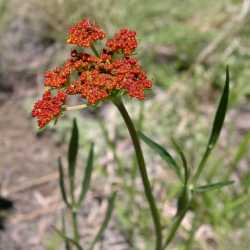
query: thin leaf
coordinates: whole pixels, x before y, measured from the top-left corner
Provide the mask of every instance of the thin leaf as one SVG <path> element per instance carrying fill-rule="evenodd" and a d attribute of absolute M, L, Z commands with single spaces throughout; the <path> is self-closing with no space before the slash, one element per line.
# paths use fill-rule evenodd
<path fill-rule="evenodd" d="M 178 165 L 175 160 L 171 155 L 164 147 L 157 143 L 141 132 L 139 130 L 138 134 L 142 140 L 158 154 L 159 154 L 160 157 L 169 164 L 169 165 L 175 172 L 177 176 L 181 179 L 180 167 Z"/>
<path fill-rule="evenodd" d="M 186 186 L 190 175 L 189 172 L 187 161 L 184 153 L 183 152 L 183 151 L 179 145 L 174 139 L 175 138 L 171 138 L 173 144 L 177 152 L 180 156 L 182 161 L 182 163 L 184 170 L 184 183 Z"/>
<path fill-rule="evenodd" d="M 70 179 L 73 179 L 75 174 L 76 163 L 78 150 L 79 144 L 79 134 L 76 119 L 73 120 L 73 125 L 72 130 L 70 142 L 68 152 L 68 159 L 69 175 Z"/>
<path fill-rule="evenodd" d="M 60 230 L 55 227 L 53 227 L 54 231 L 63 239 L 69 243 L 73 245 L 79 250 L 83 250 L 83 248 L 78 244 L 80 243 L 78 243 L 74 240 L 70 238 L 65 235 L 64 234 L 64 233 L 60 231 Z"/>
<path fill-rule="evenodd" d="M 210 148 L 213 147 L 216 143 L 219 137 L 224 121 L 228 105 L 229 91 L 229 70 L 227 66 L 226 71 L 226 80 L 222 96 L 221 97 L 220 101 L 215 117 L 211 134 L 208 144 L 209 149 Z"/>
<path fill-rule="evenodd" d="M 94 145 L 92 142 L 90 149 L 88 157 L 87 164 L 85 170 L 84 177 L 82 183 L 81 191 L 78 203 L 79 207 L 80 206 L 84 199 L 86 195 L 89 188 L 93 168 L 94 156 Z"/>
<path fill-rule="evenodd" d="M 226 79 L 223 91 L 215 116 L 211 133 L 206 149 L 206 150 L 199 165 L 196 173 L 194 177 L 194 182 L 197 181 L 197 180 L 201 173 L 212 150 L 214 147 L 218 139 L 224 122 L 227 109 L 228 105 L 229 93 L 229 84 L 230 78 L 229 73 L 229 69 L 227 66 L 226 71 Z"/>
<path fill-rule="evenodd" d="M 59 181 L 60 189 L 63 200 L 68 207 L 69 207 L 69 203 L 67 197 L 65 186 L 64 179 L 64 174 L 62 162 L 60 156 L 58 159 L 59 176 Z"/>
<path fill-rule="evenodd" d="M 114 207 L 116 196 L 116 192 L 114 192 L 110 197 L 108 203 L 108 208 L 107 208 L 104 220 L 95 238 L 91 244 L 89 250 L 93 250 L 95 245 L 101 238 L 104 232 L 108 225 L 111 218 Z"/>
<path fill-rule="evenodd" d="M 226 181 L 224 182 L 220 182 L 207 185 L 197 187 L 192 190 L 195 192 L 205 192 L 217 189 L 220 189 L 226 186 L 232 185 L 235 182 L 233 181 Z"/>

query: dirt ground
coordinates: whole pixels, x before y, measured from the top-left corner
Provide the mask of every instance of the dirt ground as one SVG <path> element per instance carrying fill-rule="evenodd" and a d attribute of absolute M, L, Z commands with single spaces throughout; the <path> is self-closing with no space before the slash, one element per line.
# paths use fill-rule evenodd
<path fill-rule="evenodd" d="M 0 104 L 0 128 L 1 134 L 0 139 L 1 143 L 0 152 L 0 173 L 1 195 L 10 199 L 14 202 L 14 209 L 8 217 L 5 231 L 0 231 L 0 250 L 36 250 L 49 249 L 47 245 L 57 242 L 52 225 L 59 225 L 61 214 L 64 208 L 64 204 L 62 203 L 58 186 L 57 157 L 66 152 L 66 147 L 55 142 L 50 132 L 46 132 L 41 136 L 37 135 L 33 126 L 31 114 L 24 109 L 25 100 L 30 96 L 34 95 L 34 88 L 28 90 L 26 87 L 25 91 L 16 90 L 11 94 L 5 92 L 5 97 Z M 87 199 L 85 208 L 81 212 L 80 223 L 83 223 L 85 229 L 81 230 L 83 241 L 87 241 L 96 233 L 104 215 L 107 203 L 106 200 L 98 190 L 98 185 L 94 184 L 95 188 Z M 110 229 L 106 230 L 103 240 L 98 249 L 109 249 L 111 245 L 113 250 L 118 250 L 127 249 L 127 245 L 120 232 L 111 224 Z M 104 202 L 100 202 L 100 197 L 96 198 L 96 192 L 99 193 Z M 60 246 L 53 248 L 59 250 Z"/>
<path fill-rule="evenodd" d="M 7 98 L 0 106 L 0 116 L 1 120 L 0 125 L 1 136 L 0 159 L 1 173 L 0 177 L 1 189 L 1 194 L 6 196 L 15 202 L 15 208 L 10 217 L 7 224 L 7 229 L 4 233 L 0 232 L 0 249 L 14 249 L 43 249 L 34 247 L 40 245 L 42 239 L 49 229 L 53 215 L 63 207 L 58 201 L 57 176 L 55 158 L 52 157 L 60 154 L 60 149 L 50 140 L 48 135 L 38 137 L 32 125 L 30 114 L 23 109 L 23 99 L 27 97 L 19 93 Z"/>

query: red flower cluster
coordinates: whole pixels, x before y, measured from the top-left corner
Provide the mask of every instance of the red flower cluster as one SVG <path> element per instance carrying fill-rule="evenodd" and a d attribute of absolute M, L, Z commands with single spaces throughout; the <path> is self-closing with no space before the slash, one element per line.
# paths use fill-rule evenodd
<path fill-rule="evenodd" d="M 32 111 L 32 115 L 33 117 L 37 117 L 39 127 L 41 128 L 43 127 L 53 119 L 58 117 L 60 115 L 62 106 L 65 102 L 66 98 L 66 94 L 63 92 L 58 92 L 56 96 L 53 97 L 50 91 L 46 91 L 43 95 L 42 99 L 36 102 L 34 106 Z"/>
<path fill-rule="evenodd" d="M 60 88 L 61 87 L 66 83 L 70 74 L 70 69 L 65 67 L 60 67 L 62 68 L 56 68 L 55 70 L 51 71 L 49 71 L 45 72 L 44 77 L 44 85 L 48 87 Z"/>
<path fill-rule="evenodd" d="M 126 29 L 122 29 L 111 39 L 106 42 L 106 46 L 99 55 L 93 55 L 83 52 L 79 52 L 75 49 L 71 51 L 71 56 L 63 66 L 51 71 L 45 72 L 44 86 L 55 89 L 59 91 L 57 96 L 52 97 L 50 92 L 45 92 L 43 98 L 36 103 L 33 109 L 32 115 L 38 117 L 39 126 L 43 127 L 52 119 L 59 116 L 60 110 L 66 99 L 66 95 L 79 95 L 86 100 L 88 104 L 92 105 L 112 95 L 118 91 L 122 91 L 126 93 L 130 96 L 142 100 L 144 99 L 144 90 L 151 88 L 152 82 L 148 80 L 146 74 L 142 69 L 139 63 L 136 59 L 131 57 L 131 55 L 137 47 L 136 32 Z M 84 20 L 70 28 L 68 43 L 74 44 L 83 47 L 92 47 L 94 42 L 99 39 L 104 39 L 105 33 L 99 27 L 87 20 Z M 115 53 L 119 53 L 119 57 L 115 57 Z"/>
<path fill-rule="evenodd" d="M 96 41 L 96 40 L 100 40 L 104 38 L 105 36 L 105 32 L 96 25 L 91 23 L 88 19 L 84 19 L 84 20 L 76 24 L 70 28 L 69 33 L 69 37 L 67 41 L 68 43 L 76 45 L 82 47 L 91 47 L 92 43 Z"/>
<path fill-rule="evenodd" d="M 122 29 L 117 33 L 115 34 L 114 38 L 108 40 L 106 44 L 111 50 L 113 52 L 119 52 L 120 49 L 126 56 L 127 56 L 132 54 L 136 48 L 137 47 L 136 32 L 132 31 L 130 31 L 127 29 Z"/>
<path fill-rule="evenodd" d="M 126 90 L 131 97 L 135 97 L 141 100 L 145 99 L 144 98 L 144 88 L 151 88 L 152 84 L 150 80 L 147 79 L 145 72 L 143 72 L 139 64 L 136 59 L 128 58 L 117 59 L 111 60 L 111 56 L 103 52 L 100 57 L 92 58 L 91 63 L 87 64 L 86 67 L 82 66 L 82 70 L 83 71 L 79 72 L 80 76 L 79 79 L 72 81 L 72 83 L 67 86 L 66 89 L 67 94 L 72 95 L 80 94 L 84 98 L 86 99 L 89 104 L 94 104 L 99 101 L 104 99 L 112 94 L 112 91 L 117 90 Z M 82 65 L 85 65 L 85 61 L 82 59 Z M 84 54 L 85 58 L 88 55 Z"/>

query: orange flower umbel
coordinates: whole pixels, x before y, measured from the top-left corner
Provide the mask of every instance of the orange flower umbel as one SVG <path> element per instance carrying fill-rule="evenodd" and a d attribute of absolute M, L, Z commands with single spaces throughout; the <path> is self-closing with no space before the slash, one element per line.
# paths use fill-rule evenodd
<path fill-rule="evenodd" d="M 91 47 L 92 43 L 96 41 L 96 40 L 100 40 L 104 38 L 105 36 L 105 32 L 96 25 L 92 23 L 87 19 L 84 19 L 84 20 L 76 24 L 70 28 L 69 33 L 69 37 L 67 41 L 68 43 L 76 45 L 82 47 Z"/>
<path fill-rule="evenodd" d="M 37 117 L 39 127 L 41 128 L 43 127 L 53 119 L 59 117 L 61 110 L 62 105 L 65 103 L 66 98 L 66 94 L 63 92 L 58 92 L 56 96 L 53 97 L 50 91 L 46 91 L 43 95 L 42 99 L 36 102 L 34 106 L 32 111 L 32 115 L 33 117 Z"/>
<path fill-rule="evenodd" d="M 114 38 L 108 40 L 106 44 L 111 50 L 112 52 L 116 52 L 120 50 L 122 50 L 125 55 L 127 55 L 127 56 L 132 54 L 136 48 L 137 47 L 136 32 L 132 31 L 129 31 L 128 29 L 122 29 L 117 33 L 115 34 Z"/>
<path fill-rule="evenodd" d="M 68 43 L 76 45 L 83 48 L 87 48 L 91 47 L 95 53 L 95 56 L 84 52 L 78 52 L 77 49 L 72 49 L 70 57 L 63 66 L 51 71 L 45 72 L 44 86 L 58 91 L 57 95 L 53 97 L 50 91 L 45 92 L 43 98 L 36 103 L 33 108 L 32 115 L 38 118 L 39 127 L 43 127 L 54 118 L 56 118 L 60 115 L 62 107 L 66 99 L 66 95 L 80 95 L 89 105 L 93 105 L 108 98 L 118 93 L 125 93 L 140 100 L 144 100 L 144 90 L 152 87 L 152 82 L 147 79 L 147 75 L 142 69 L 138 61 L 131 56 L 137 47 L 136 32 L 126 29 L 122 29 L 106 42 L 106 46 L 99 55 L 94 46 L 94 41 L 104 39 L 105 34 L 97 25 L 92 24 L 87 18 L 70 28 L 69 33 Z"/>

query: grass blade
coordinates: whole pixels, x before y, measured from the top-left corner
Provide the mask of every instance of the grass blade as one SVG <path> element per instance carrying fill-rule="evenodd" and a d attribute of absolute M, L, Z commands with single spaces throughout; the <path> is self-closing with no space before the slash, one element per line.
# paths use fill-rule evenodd
<path fill-rule="evenodd" d="M 141 139 L 152 149 L 166 162 L 167 162 L 170 167 L 174 170 L 177 176 L 181 179 L 180 167 L 178 165 L 175 160 L 171 155 L 164 147 L 157 143 L 141 132 L 139 130 L 138 134 Z"/>
<path fill-rule="evenodd" d="M 190 176 L 188 167 L 187 160 L 184 153 L 183 152 L 183 151 L 177 142 L 172 138 L 172 142 L 177 152 L 180 156 L 182 161 L 182 163 L 184 170 L 184 185 L 186 186 L 188 182 L 189 176 Z"/>
<path fill-rule="evenodd" d="M 235 182 L 233 181 L 226 181 L 224 182 L 220 182 L 207 185 L 197 187 L 192 190 L 195 192 L 200 192 L 198 193 L 210 191 L 223 188 L 223 187 L 231 185 Z"/>
<path fill-rule="evenodd" d="M 94 156 L 94 145 L 92 142 L 90 149 L 88 157 L 87 164 L 86 166 L 84 175 L 82 183 L 81 191 L 78 203 L 78 206 L 80 206 L 84 199 L 86 195 L 89 188 L 93 168 Z"/>
<path fill-rule="evenodd" d="M 79 144 L 79 134 L 76 119 L 73 120 L 73 125 L 72 130 L 71 137 L 69 145 L 68 154 L 68 159 L 69 175 L 70 179 L 73 179 L 75 174 L 76 163 L 78 150 Z"/>
<path fill-rule="evenodd" d="M 64 240 L 73 245 L 79 250 L 83 250 L 83 248 L 78 244 L 80 243 L 78 243 L 72 239 L 66 236 L 65 234 L 55 227 L 53 227 L 54 231 Z"/>
<path fill-rule="evenodd" d="M 67 197 L 65 186 L 64 179 L 64 174 L 62 162 L 60 156 L 58 159 L 59 176 L 59 181 L 60 189 L 63 200 L 68 207 L 69 207 L 69 203 Z"/>
<path fill-rule="evenodd" d="M 196 173 L 194 177 L 194 182 L 196 182 L 202 171 L 210 154 L 216 143 L 218 139 L 224 122 L 227 109 L 228 105 L 229 93 L 229 84 L 230 78 L 229 73 L 229 69 L 227 66 L 226 71 L 226 79 L 223 91 L 215 116 L 211 133 L 206 149 L 206 150 L 199 165 Z"/>
<path fill-rule="evenodd" d="M 108 208 L 107 208 L 104 220 L 95 238 L 91 244 L 89 249 L 87 250 L 93 250 L 95 245 L 101 238 L 105 230 L 106 229 L 111 218 L 114 207 L 116 196 L 116 192 L 114 192 L 110 197 L 108 203 Z"/>
<path fill-rule="evenodd" d="M 211 135 L 209 140 L 208 145 L 209 148 L 214 147 L 219 137 L 224 121 L 227 109 L 229 96 L 229 70 L 227 66 L 226 73 L 226 80 L 224 88 L 219 104 L 218 109 L 217 109 L 213 125 Z"/>

